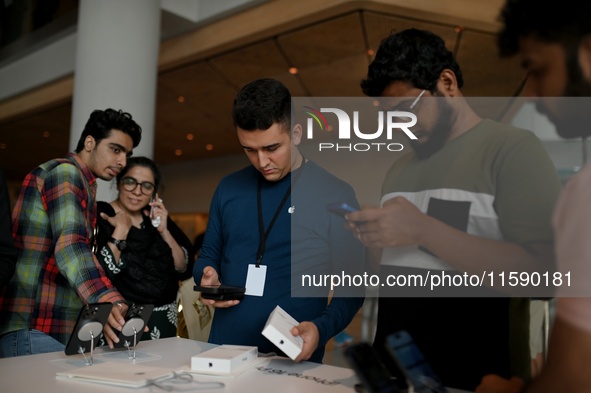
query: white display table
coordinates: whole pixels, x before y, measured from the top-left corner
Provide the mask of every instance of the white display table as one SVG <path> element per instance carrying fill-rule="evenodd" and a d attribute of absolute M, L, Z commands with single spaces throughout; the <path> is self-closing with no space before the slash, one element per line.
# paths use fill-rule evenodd
<path fill-rule="evenodd" d="M 358 382 L 352 370 L 338 367 L 307 362 L 296 363 L 286 358 L 272 358 L 263 362 L 234 378 L 227 378 L 200 376 L 193 376 L 194 380 L 223 382 L 225 387 L 209 390 L 201 389 L 196 385 L 178 385 L 171 391 L 258 393 L 281 391 L 282 393 L 299 392 L 354 392 L 353 385 Z M 5 359 L 0 359 L 0 379 L 3 392 L 77 393 L 86 392 L 151 392 L 164 391 L 155 387 L 135 389 L 77 382 L 57 379 L 55 375 L 58 372 L 84 366 L 84 360 L 81 355 L 67 356 L 61 352 Z M 191 356 L 212 348 L 212 344 L 180 338 L 170 338 L 158 340 L 141 342 L 137 349 L 137 362 L 151 366 L 179 369 L 184 366 L 189 367 Z M 122 367 L 134 361 L 128 358 L 126 351 L 113 351 L 100 347 L 95 353 L 94 359 L 96 364 L 107 361 L 120 362 Z"/>

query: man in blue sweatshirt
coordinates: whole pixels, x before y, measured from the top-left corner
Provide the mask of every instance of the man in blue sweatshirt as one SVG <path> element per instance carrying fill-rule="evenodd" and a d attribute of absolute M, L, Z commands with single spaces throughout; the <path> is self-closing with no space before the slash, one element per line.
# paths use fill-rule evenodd
<path fill-rule="evenodd" d="M 364 250 L 344 226 L 342 218 L 325 210 L 328 203 L 343 202 L 358 207 L 353 188 L 302 156 L 298 149 L 302 136 L 302 126 L 291 122 L 291 95 L 284 85 L 273 79 L 259 79 L 245 86 L 238 94 L 234 102 L 233 117 L 239 141 L 252 165 L 229 175 L 221 180 L 211 203 L 208 224 L 201 253 L 194 269 L 194 281 L 204 286 L 223 284 L 246 287 L 246 296 L 241 300 L 202 300 L 216 309 L 209 339 L 210 343 L 258 346 L 260 353 L 281 351 L 260 333 L 277 304 L 300 323 L 290 333 L 303 339 L 303 348 L 296 361 L 309 360 L 321 363 L 326 342 L 345 328 L 362 305 L 363 297 L 333 296 L 329 302 L 329 287 L 315 288 L 312 296 L 292 296 L 303 289 L 302 278 L 303 274 L 334 274 L 360 272 L 363 267 Z"/>

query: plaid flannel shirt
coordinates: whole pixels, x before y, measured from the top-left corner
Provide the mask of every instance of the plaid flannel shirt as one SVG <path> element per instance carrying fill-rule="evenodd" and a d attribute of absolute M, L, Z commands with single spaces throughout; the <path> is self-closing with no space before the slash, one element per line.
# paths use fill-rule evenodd
<path fill-rule="evenodd" d="M 112 302 L 124 300 L 113 286 L 91 251 L 93 232 L 96 222 L 96 177 L 75 153 L 69 153 L 66 158 L 48 161 L 29 173 L 23 182 L 19 197 L 13 211 L 13 234 L 18 253 L 18 259 L 15 273 L 6 290 L 0 298 L 0 334 L 23 329 L 38 329 L 66 345 L 83 303 Z"/>

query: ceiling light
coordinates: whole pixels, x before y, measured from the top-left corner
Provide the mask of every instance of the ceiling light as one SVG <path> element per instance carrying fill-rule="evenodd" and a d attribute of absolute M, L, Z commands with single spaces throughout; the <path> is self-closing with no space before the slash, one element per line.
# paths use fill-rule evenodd
<path fill-rule="evenodd" d="M 289 73 L 293 75 L 298 74 L 299 71 L 298 68 L 294 67 L 290 67 L 288 71 Z"/>
<path fill-rule="evenodd" d="M 207 144 L 205 147 L 207 151 L 212 151 L 214 148 L 215 147 L 211 144 Z"/>
<path fill-rule="evenodd" d="M 192 133 L 188 133 L 187 135 L 186 133 L 186 139 L 190 141 L 194 139 L 194 135 Z"/>
<path fill-rule="evenodd" d="M 177 156 L 181 156 L 183 153 L 181 149 L 176 149 L 175 151 L 175 155 Z"/>
<path fill-rule="evenodd" d="M 49 138 L 50 134 L 50 132 L 48 131 L 44 131 L 42 135 L 43 135 L 44 138 Z"/>
<path fill-rule="evenodd" d="M 373 49 L 368 49 L 366 53 L 368 54 L 366 55 L 373 56 L 375 52 Z"/>
<path fill-rule="evenodd" d="M 179 96 L 177 99 L 178 102 L 180 103 L 184 103 L 185 101 L 185 97 L 183 96 Z"/>

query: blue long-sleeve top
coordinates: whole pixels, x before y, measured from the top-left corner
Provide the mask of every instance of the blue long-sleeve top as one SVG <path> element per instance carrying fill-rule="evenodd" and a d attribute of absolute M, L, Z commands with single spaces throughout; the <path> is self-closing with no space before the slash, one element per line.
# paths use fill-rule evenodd
<path fill-rule="evenodd" d="M 351 187 L 311 161 L 292 173 L 297 182 L 292 187 L 290 196 L 282 208 L 268 236 L 262 264 L 267 266 L 264 296 L 246 296 L 238 305 L 228 308 L 216 309 L 209 339 L 210 343 L 258 346 L 260 352 L 281 352 L 261 334 L 270 312 L 278 305 L 300 322 L 311 321 L 318 327 L 320 344 L 309 360 L 321 363 L 326 342 L 349 324 L 363 303 L 362 291 L 347 290 L 342 297 L 337 293 L 328 304 L 329 287 L 301 287 L 302 274 L 359 274 L 363 270 L 364 248 L 344 226 L 342 218 L 327 211 L 325 207 L 327 203 L 344 202 L 358 207 L 354 191 Z M 208 224 L 201 253 L 194 269 L 195 283 L 200 282 L 205 266 L 215 267 L 223 284 L 245 287 L 248 265 L 255 264 L 260 240 L 257 204 L 257 186 L 261 178 L 262 211 L 266 230 L 291 183 L 292 174 L 276 182 L 266 181 L 252 165 L 223 178 L 212 199 Z"/>

